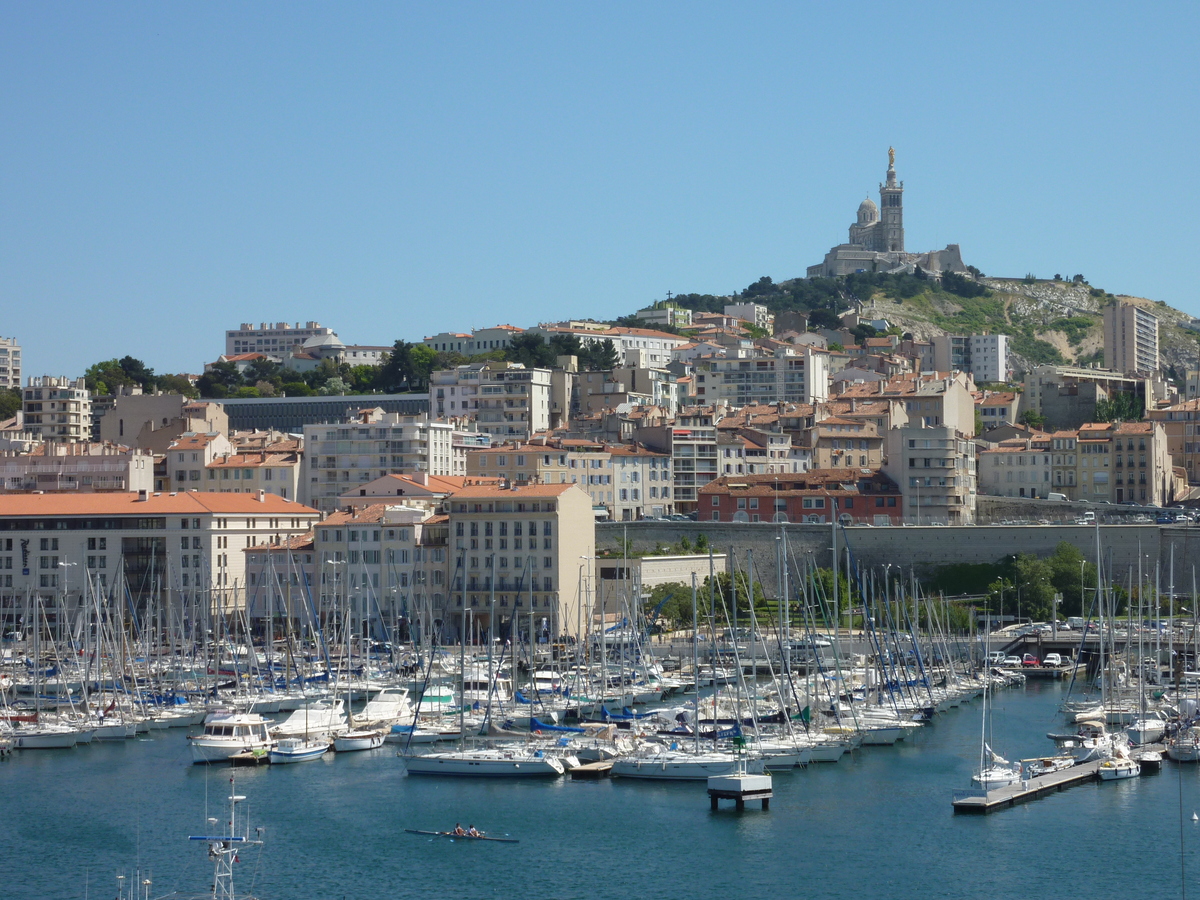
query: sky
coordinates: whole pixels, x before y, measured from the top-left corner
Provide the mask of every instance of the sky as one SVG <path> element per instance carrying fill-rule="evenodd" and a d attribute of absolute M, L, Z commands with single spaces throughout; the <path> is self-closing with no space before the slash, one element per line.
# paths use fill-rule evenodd
<path fill-rule="evenodd" d="M 0 332 L 24 347 L 25 375 L 80 375 L 92 362 L 132 354 L 160 372 L 199 372 L 224 350 L 224 331 L 245 322 L 320 321 L 348 343 L 378 344 L 494 325 L 621 316 L 673 293 L 731 293 L 762 277 L 796 278 L 846 236 L 862 198 L 877 198 L 891 145 L 905 190 L 906 249 L 920 252 L 958 242 L 965 261 L 992 275 L 1083 275 L 1096 287 L 1158 299 L 1200 316 L 1193 259 L 1200 240 L 1197 194 L 1200 5 L 1177 3 L 511 3 L 2 3 L 0 14 Z"/>

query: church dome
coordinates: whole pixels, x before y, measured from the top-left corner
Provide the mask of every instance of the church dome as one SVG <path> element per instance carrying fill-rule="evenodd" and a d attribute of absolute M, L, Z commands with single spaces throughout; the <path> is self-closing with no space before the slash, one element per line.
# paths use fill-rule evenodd
<path fill-rule="evenodd" d="M 859 225 L 868 225 L 876 223 L 879 220 L 878 207 L 868 196 L 860 205 L 858 209 L 857 218 Z"/>

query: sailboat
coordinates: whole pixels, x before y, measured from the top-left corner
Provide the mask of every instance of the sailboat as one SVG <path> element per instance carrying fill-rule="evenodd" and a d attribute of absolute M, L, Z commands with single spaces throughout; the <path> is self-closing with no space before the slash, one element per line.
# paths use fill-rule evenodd
<path fill-rule="evenodd" d="M 971 779 L 983 789 L 987 790 L 1012 784 L 1022 780 L 1020 770 L 994 751 L 987 742 L 987 734 L 990 723 L 988 712 L 993 686 L 989 684 L 984 688 L 982 708 L 981 741 L 980 763 L 978 772 Z M 990 652 L 990 616 L 985 618 L 985 627 L 987 634 L 985 641 L 985 660 Z"/>

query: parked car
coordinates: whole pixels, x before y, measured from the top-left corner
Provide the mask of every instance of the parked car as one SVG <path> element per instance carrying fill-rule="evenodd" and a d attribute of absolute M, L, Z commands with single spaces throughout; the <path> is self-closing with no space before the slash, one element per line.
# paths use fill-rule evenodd
<path fill-rule="evenodd" d="M 1060 654 L 1056 653 L 1049 653 L 1043 658 L 1042 663 L 1043 666 L 1048 666 L 1057 667 L 1062 665 L 1062 659 Z"/>
<path fill-rule="evenodd" d="M 1015 666 L 1019 667 L 1023 664 L 1021 658 L 1014 655 L 1005 657 L 1003 665 L 1007 667 Z"/>
<path fill-rule="evenodd" d="M 1007 655 L 1002 651 L 994 651 L 990 653 L 988 660 L 989 664 L 994 666 L 1003 664 Z"/>
<path fill-rule="evenodd" d="M 1033 654 L 1027 653 L 1022 656 L 1021 665 L 1026 666 L 1035 666 L 1039 665 L 1039 659 Z"/>

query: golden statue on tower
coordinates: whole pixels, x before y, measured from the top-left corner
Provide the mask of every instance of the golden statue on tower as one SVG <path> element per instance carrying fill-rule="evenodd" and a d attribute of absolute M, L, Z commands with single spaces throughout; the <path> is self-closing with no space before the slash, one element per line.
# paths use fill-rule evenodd
<path fill-rule="evenodd" d="M 895 152 L 893 147 L 889 146 L 888 154 L 889 158 L 889 168 L 894 168 L 894 164 Z"/>

